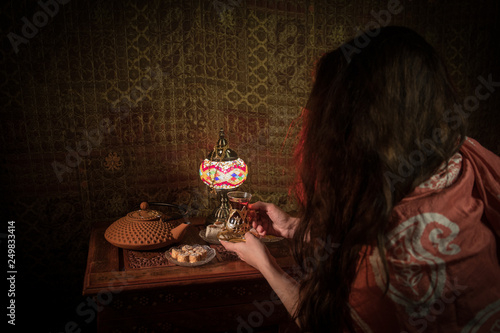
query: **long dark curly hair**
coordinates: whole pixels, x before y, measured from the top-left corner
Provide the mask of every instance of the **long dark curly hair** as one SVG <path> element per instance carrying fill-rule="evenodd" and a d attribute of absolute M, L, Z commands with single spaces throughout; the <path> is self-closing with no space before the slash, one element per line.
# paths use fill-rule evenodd
<path fill-rule="evenodd" d="M 300 285 L 300 294 L 296 317 L 303 331 L 318 332 L 332 332 L 355 331 L 349 304 L 350 291 L 360 262 L 367 253 L 363 249 L 377 247 L 383 258 L 388 283 L 387 263 L 384 254 L 385 234 L 396 221 L 391 219 L 392 208 L 422 182 L 427 179 L 458 150 L 465 137 L 465 124 L 459 113 L 455 115 L 450 111 L 458 103 L 457 94 L 443 63 L 432 46 L 414 31 L 401 27 L 386 27 L 379 30 L 367 31 L 360 40 L 369 41 L 367 45 L 352 40 L 322 57 L 317 64 L 314 84 L 302 116 L 302 129 L 296 150 L 297 178 L 295 190 L 301 209 L 301 220 L 294 235 L 293 254 L 305 273 Z"/>

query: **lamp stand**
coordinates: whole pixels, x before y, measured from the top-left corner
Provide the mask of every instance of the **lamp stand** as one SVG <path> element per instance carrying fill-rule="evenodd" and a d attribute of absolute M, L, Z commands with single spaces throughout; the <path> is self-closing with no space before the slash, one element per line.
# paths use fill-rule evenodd
<path fill-rule="evenodd" d="M 214 209 L 210 215 L 206 218 L 205 225 L 215 224 L 213 223 L 217 222 L 221 222 L 225 223 L 229 215 L 230 207 L 228 199 L 227 194 L 229 190 L 221 189 L 223 190 L 217 190 L 217 202 L 220 202 L 220 205 Z"/>

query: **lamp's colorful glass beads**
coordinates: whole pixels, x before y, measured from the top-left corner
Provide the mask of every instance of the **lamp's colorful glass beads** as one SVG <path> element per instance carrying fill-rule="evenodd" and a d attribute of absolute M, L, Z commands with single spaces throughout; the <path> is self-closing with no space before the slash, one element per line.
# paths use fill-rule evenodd
<path fill-rule="evenodd" d="M 226 161 L 222 162 L 218 161 L 211 161 L 206 158 L 200 166 L 200 177 L 204 183 L 218 190 L 221 189 L 231 189 L 239 186 L 246 180 L 248 172 L 247 164 L 240 158 L 232 161 Z"/>

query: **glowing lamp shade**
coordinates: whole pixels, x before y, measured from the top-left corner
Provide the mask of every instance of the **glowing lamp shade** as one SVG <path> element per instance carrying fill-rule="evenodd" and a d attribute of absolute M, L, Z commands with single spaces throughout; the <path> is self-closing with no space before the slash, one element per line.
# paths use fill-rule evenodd
<path fill-rule="evenodd" d="M 228 190 L 233 189 L 241 185 L 246 180 L 248 173 L 248 169 L 246 164 L 242 159 L 238 157 L 237 153 L 228 147 L 228 143 L 225 138 L 223 129 L 220 129 L 218 141 L 212 152 L 202 162 L 199 169 L 199 174 L 202 181 L 217 193 L 219 204 L 207 218 L 205 224 L 208 225 L 216 222 L 220 222 L 224 223 L 229 215 L 230 206 L 229 205 L 227 195 Z"/>
<path fill-rule="evenodd" d="M 247 170 L 247 166 L 241 158 L 237 158 L 236 160 L 228 161 L 214 161 L 207 159 L 204 160 L 200 166 L 200 170 L 199 171 L 200 177 L 205 184 L 212 187 L 217 190 L 226 189 L 233 189 L 241 185 L 246 180 L 248 172 Z"/>

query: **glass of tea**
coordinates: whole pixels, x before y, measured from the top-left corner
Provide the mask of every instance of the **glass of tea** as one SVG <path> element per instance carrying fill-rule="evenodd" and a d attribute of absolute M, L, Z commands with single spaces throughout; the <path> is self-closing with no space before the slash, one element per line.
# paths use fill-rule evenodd
<path fill-rule="evenodd" d="M 248 205 L 251 199 L 252 195 L 248 192 L 236 191 L 226 193 L 231 207 L 225 228 L 227 232 L 225 233 L 224 237 L 228 240 L 238 241 L 239 240 L 243 241 L 245 233 L 250 230 L 250 226 L 248 212 Z"/>
<path fill-rule="evenodd" d="M 252 196 L 251 194 L 247 192 L 237 191 L 227 192 L 227 196 L 232 209 L 242 210 L 243 208 L 247 209 L 247 207 L 250 201 Z"/>

